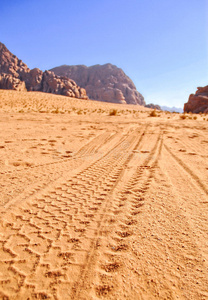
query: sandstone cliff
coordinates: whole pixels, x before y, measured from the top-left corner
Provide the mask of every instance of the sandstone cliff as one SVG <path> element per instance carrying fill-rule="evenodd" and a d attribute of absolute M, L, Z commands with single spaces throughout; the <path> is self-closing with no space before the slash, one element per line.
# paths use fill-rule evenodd
<path fill-rule="evenodd" d="M 0 88 L 5 89 L 24 90 L 25 88 L 29 91 L 39 91 L 69 96 L 84 99 L 88 99 L 87 95 L 85 90 L 77 85 L 74 81 L 66 77 L 55 75 L 52 71 L 47 71 L 43 72 L 37 68 L 31 70 L 20 60 L 8 50 L 4 44 L 0 43 Z"/>
<path fill-rule="evenodd" d="M 188 102 L 184 104 L 184 112 L 200 113 L 200 112 L 204 113 L 208 113 L 208 86 L 204 86 L 206 87 L 198 87 L 196 93 L 189 96 L 189 98 Z"/>
<path fill-rule="evenodd" d="M 102 101 L 120 103 L 134 104 L 145 105 L 144 97 L 137 91 L 135 86 L 131 79 L 124 73 L 122 69 L 118 68 L 114 65 L 110 64 L 106 64 L 104 65 L 96 65 L 89 67 L 83 65 L 79 65 L 71 66 L 65 65 L 57 67 L 51 69 L 55 74 L 61 76 L 65 76 L 74 80 L 77 84 L 83 88 L 85 88 L 88 96 L 91 99 Z"/>

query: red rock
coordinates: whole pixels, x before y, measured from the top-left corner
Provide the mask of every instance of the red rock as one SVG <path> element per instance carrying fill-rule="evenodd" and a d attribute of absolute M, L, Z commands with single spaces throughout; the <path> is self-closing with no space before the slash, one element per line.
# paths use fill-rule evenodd
<path fill-rule="evenodd" d="M 161 107 L 160 106 L 156 104 L 150 103 L 151 104 L 146 104 L 145 107 L 153 109 L 161 110 Z"/>
<path fill-rule="evenodd" d="M 7 49 L 4 44 L 0 43 L 0 73 L 1 77 L 0 82 L 0 89 L 16 89 L 21 90 L 25 89 L 25 85 L 28 91 L 39 91 L 69 96 L 84 99 L 88 99 L 85 89 L 81 88 L 72 80 L 66 77 L 55 75 L 52 71 L 47 71 L 43 72 L 37 68 L 31 70 L 20 60 Z M 5 76 L 6 73 L 9 76 Z"/>
<path fill-rule="evenodd" d="M 61 76 L 65 76 L 72 79 L 76 81 L 79 86 L 86 89 L 87 94 L 90 99 L 111 102 L 133 104 L 146 105 L 143 96 L 137 91 L 135 86 L 131 79 L 123 72 L 123 70 L 111 64 L 106 64 L 104 65 L 97 65 L 89 67 L 83 66 L 85 65 L 69 66 L 65 65 L 51 69 L 55 74 Z"/>
<path fill-rule="evenodd" d="M 0 89 L 8 89 L 20 91 L 26 91 L 26 89 L 25 82 L 24 82 L 10 74 L 7 74 L 3 73 L 1 74 L 0 75 Z"/>
<path fill-rule="evenodd" d="M 0 43 L 0 73 L 4 73 L 13 75 L 13 76 L 18 78 L 22 76 L 20 75 L 30 71 L 26 64 L 25 64 L 9 51 L 4 44 Z"/>
<path fill-rule="evenodd" d="M 184 104 L 184 112 L 201 113 L 199 112 L 206 113 L 208 112 L 208 86 L 204 86 L 206 87 L 198 87 L 196 93 L 189 96 L 189 98 L 188 102 Z"/>

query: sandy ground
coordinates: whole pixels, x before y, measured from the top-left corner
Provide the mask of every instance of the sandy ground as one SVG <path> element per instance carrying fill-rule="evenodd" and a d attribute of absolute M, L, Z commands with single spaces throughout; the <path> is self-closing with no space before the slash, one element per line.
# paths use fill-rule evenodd
<path fill-rule="evenodd" d="M 140 107 L 71 99 L 64 97 L 39 93 L 24 93 L 0 90 L 0 263 L 0 299 L 144 299 L 208 299 L 208 126 L 208 116 L 198 115 L 196 120 L 190 115 L 184 120 L 177 114 L 158 112 L 156 117 L 149 117 L 150 110 Z M 116 116 L 108 116 L 112 109 L 117 109 Z"/>

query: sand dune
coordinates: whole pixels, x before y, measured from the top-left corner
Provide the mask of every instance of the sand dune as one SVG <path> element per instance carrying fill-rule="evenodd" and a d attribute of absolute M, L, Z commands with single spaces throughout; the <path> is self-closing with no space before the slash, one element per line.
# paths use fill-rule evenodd
<path fill-rule="evenodd" d="M 151 110 L 138 106 L 113 104 L 94 101 L 77 100 L 55 95 L 39 93 L 25 93 L 0 90 L 0 174 L 0 299 L 204 299 L 208 299 L 208 147 L 208 116 L 199 114 L 195 120 L 191 114 L 184 120 L 177 114 L 157 112 L 158 117 L 149 117 Z M 116 115 L 109 116 L 114 108 Z"/>

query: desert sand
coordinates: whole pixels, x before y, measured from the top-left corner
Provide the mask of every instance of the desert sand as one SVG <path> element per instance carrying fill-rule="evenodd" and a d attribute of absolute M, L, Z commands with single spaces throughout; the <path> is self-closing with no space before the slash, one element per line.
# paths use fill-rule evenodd
<path fill-rule="evenodd" d="M 208 299 L 208 125 L 208 115 L 188 115 L 185 120 L 175 113 L 157 112 L 155 117 L 149 117 L 151 110 L 143 107 L 74 99 L 61 96 L 32 92 L 0 91 L 0 267 L 0 299 L 132 299 Z"/>

